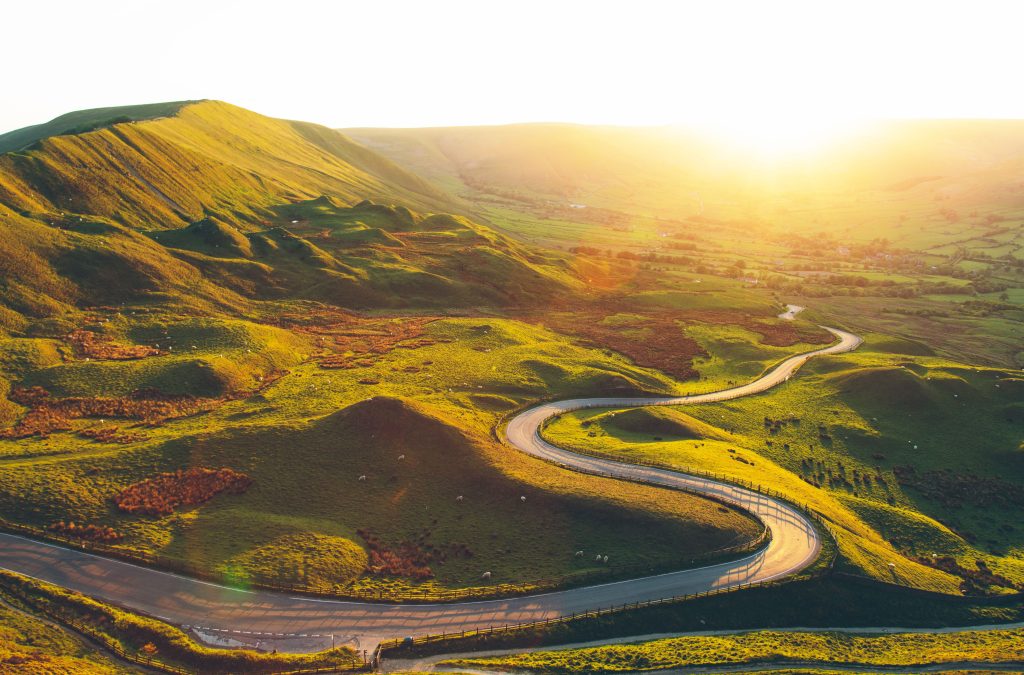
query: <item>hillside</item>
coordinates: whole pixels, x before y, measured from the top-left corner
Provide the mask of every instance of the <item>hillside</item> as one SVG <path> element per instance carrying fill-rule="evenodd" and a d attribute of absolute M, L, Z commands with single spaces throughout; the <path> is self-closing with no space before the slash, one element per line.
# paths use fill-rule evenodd
<path fill-rule="evenodd" d="M 308 299 L 354 308 L 504 306 L 572 287 L 577 283 L 562 259 L 522 247 L 465 217 L 439 214 L 461 210 L 459 202 L 381 156 L 334 131 L 313 124 L 270 119 L 219 101 L 88 110 L 3 136 L 10 145 L 36 136 L 29 149 L 0 154 L 0 328 L 21 332 L 37 320 L 91 306 L 154 303 L 193 313 L 216 314 L 258 311 L 253 301 Z"/>
<path fill-rule="evenodd" d="M 492 207 L 532 208 L 537 213 L 587 220 L 582 208 L 683 219 L 700 216 L 714 221 L 739 220 L 754 225 L 802 230 L 820 229 L 855 240 L 884 236 L 903 246 L 955 242 L 977 218 L 980 229 L 1024 214 L 1024 197 L 1019 184 L 1024 148 L 1024 122 L 1008 120 L 879 121 L 816 153 L 780 159 L 763 159 L 695 130 L 679 128 L 594 127 L 554 124 L 415 129 L 351 129 L 348 134 L 401 164 L 469 198 Z"/>
<path fill-rule="evenodd" d="M 175 115 L 185 106 L 197 101 L 183 101 L 90 109 L 71 112 L 59 116 L 48 122 L 14 130 L 0 135 L 0 154 L 12 151 L 24 150 L 44 139 L 62 135 L 76 135 L 122 123 L 142 121 Z"/>
<path fill-rule="evenodd" d="M 350 202 L 368 198 L 405 204 L 427 210 L 454 210 L 449 197 L 415 176 L 331 130 L 311 124 L 272 119 L 218 101 L 205 101 L 182 105 L 171 115 L 148 120 L 100 125 L 96 130 L 45 138 L 30 149 L 0 155 L 0 201 L 14 211 L 50 216 L 66 213 L 108 217 L 124 225 L 143 230 L 176 228 L 212 214 L 252 230 L 274 205 L 329 194 Z M 103 113 L 117 119 L 129 116 L 109 108 Z"/>

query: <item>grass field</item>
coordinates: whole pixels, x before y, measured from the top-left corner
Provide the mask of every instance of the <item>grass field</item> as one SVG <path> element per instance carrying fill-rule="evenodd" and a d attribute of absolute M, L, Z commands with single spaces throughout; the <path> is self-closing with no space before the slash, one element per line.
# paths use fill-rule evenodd
<path fill-rule="evenodd" d="M 0 648 L 10 648 L 9 661 L 0 662 L 0 667 L 14 666 L 9 672 L 71 673 L 114 672 L 138 672 L 147 665 L 158 671 L 168 666 L 174 672 L 289 672 L 319 668 L 345 670 L 362 665 L 362 660 L 348 647 L 334 648 L 313 654 L 258 653 L 250 650 L 210 648 L 197 644 L 181 629 L 152 618 L 139 616 L 59 587 L 6 571 L 0 571 L 0 598 L 14 607 L 38 614 L 60 625 L 72 628 L 107 650 L 119 652 L 132 665 L 122 667 L 94 654 L 53 626 L 45 626 L 23 619 L 0 630 L 7 631 L 14 644 L 9 647 L 0 641 Z M 19 643 L 19 632 L 21 641 L 39 642 L 35 650 Z"/>
<path fill-rule="evenodd" d="M 937 357 L 892 352 L 915 350 L 913 344 L 872 337 L 859 352 L 812 362 L 786 385 L 759 396 L 703 406 L 681 407 L 674 414 L 680 428 L 674 433 L 654 423 L 623 425 L 617 420 L 633 413 L 586 411 L 568 415 L 546 427 L 545 436 L 560 445 L 627 458 L 635 457 L 770 485 L 824 513 L 835 525 L 845 566 L 870 576 L 938 590 L 951 590 L 949 575 L 909 559 L 954 558 L 968 577 L 989 570 L 1005 577 L 1002 589 L 1024 582 L 1024 560 L 1017 536 L 1016 515 L 1024 481 L 1019 453 L 1019 376 L 1004 370 L 966 367 Z M 976 424 L 982 424 L 987 432 L 979 437 Z"/>
<path fill-rule="evenodd" d="M 455 659 L 444 663 L 457 667 L 544 672 L 587 672 L 657 671 L 676 667 L 736 664 L 820 662 L 825 668 L 829 664 L 858 664 L 870 666 L 916 666 L 973 661 L 996 664 L 1024 661 L 1024 631 L 1017 629 L 957 632 L 937 634 L 907 633 L 879 635 L 858 635 L 835 632 L 824 633 L 764 631 L 727 635 L 691 636 L 640 643 L 560 651 L 536 652 L 501 657 L 472 659 Z"/>
<path fill-rule="evenodd" d="M 117 546 L 181 560 L 237 584 L 258 582 L 294 584 L 321 591 L 406 592 L 413 584 L 424 590 L 479 586 L 482 572 L 491 571 L 494 583 L 522 586 L 603 568 L 573 557 L 575 550 L 601 550 L 615 566 L 672 564 L 698 552 L 728 546 L 757 535 L 756 523 L 744 516 L 688 495 L 576 475 L 499 448 L 488 434 L 500 416 L 526 401 L 551 395 L 648 390 L 674 391 L 674 381 L 604 351 L 575 345 L 564 337 L 524 323 L 498 319 L 441 319 L 423 324 L 422 333 L 377 352 L 354 353 L 394 323 L 385 318 L 337 328 L 337 335 L 215 321 L 162 323 L 146 317 L 111 330 L 120 341 L 176 347 L 170 354 L 129 361 L 46 360 L 46 349 L 67 349 L 50 341 L 21 341 L 9 347 L 12 354 L 37 354 L 8 360 L 15 385 L 45 385 L 56 396 L 119 395 L 147 385 L 163 389 L 166 381 L 210 398 L 202 413 L 149 426 L 128 420 L 72 419 L 67 431 L 0 442 L 6 461 L 0 492 L 6 518 L 41 527 L 60 521 L 111 526 L 124 537 Z M 120 513 L 110 500 L 121 490 L 152 475 L 185 467 L 231 467 L 254 481 L 243 494 L 218 496 L 206 503 L 158 518 Z M 219 359 L 238 365 L 271 363 L 288 373 L 262 389 L 256 386 L 263 370 L 251 368 L 243 384 L 212 389 L 172 375 L 180 365 Z M 138 438 L 126 443 L 81 440 L 83 431 L 112 424 Z M 340 356 L 358 361 L 354 367 L 323 368 L 318 361 Z M 379 575 L 363 574 L 367 565 L 384 567 Z M 299 363 L 295 349 L 315 358 Z"/>
<path fill-rule="evenodd" d="M 130 668 L 116 662 L 76 636 L 53 624 L 7 605 L 0 605 L 0 670 L 30 674 L 63 673 L 69 675 L 100 673 L 118 674 L 133 672 Z"/>

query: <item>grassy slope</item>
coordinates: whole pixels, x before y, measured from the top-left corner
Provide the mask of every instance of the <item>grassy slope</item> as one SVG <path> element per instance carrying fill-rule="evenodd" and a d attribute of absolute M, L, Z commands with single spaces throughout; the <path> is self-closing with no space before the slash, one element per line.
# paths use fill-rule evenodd
<path fill-rule="evenodd" d="M 141 121 L 174 115 L 184 106 L 196 103 L 195 101 L 182 101 L 128 106 L 99 108 L 72 112 L 60 116 L 48 122 L 0 134 L 0 154 L 12 151 L 23 150 L 44 139 L 56 136 L 78 134 L 130 121 Z"/>
<path fill-rule="evenodd" d="M 336 669 L 342 671 L 362 665 L 359 657 L 347 646 L 311 654 L 269 653 L 243 649 L 213 648 L 199 645 L 182 629 L 153 618 L 136 615 L 54 585 L 11 572 L 0 571 L 0 595 L 13 605 L 49 617 L 86 635 L 95 642 L 126 655 L 130 659 L 150 664 L 158 672 L 166 666 L 174 672 L 287 672 Z M 40 670 L 27 670 L 18 665 L 11 672 L 73 673 L 84 672 L 146 672 L 139 666 L 104 670 L 105 661 L 94 657 L 93 662 L 49 659 L 45 654 Z"/>
<path fill-rule="evenodd" d="M 907 633 L 887 635 L 854 635 L 842 633 L 813 633 L 766 631 L 726 635 L 680 637 L 641 643 L 559 651 L 539 652 L 490 658 L 453 660 L 445 663 L 457 666 L 555 672 L 609 672 L 659 670 L 690 665 L 716 665 L 788 661 L 797 662 L 805 661 L 840 664 L 854 663 L 881 666 L 907 666 L 975 661 L 994 663 L 1021 661 L 1024 657 L 1024 631 L 1018 629 L 932 634 Z"/>
<path fill-rule="evenodd" d="M 0 330 L 27 331 L 33 319 L 64 314 L 84 305 L 161 303 L 180 311 L 203 314 L 252 312 L 252 300 L 300 297 L 351 307 L 426 306 L 502 306 L 579 284 L 563 257 L 528 250 L 482 226 L 460 217 L 415 214 L 407 209 L 361 203 L 367 197 L 430 211 L 463 209 L 462 204 L 384 158 L 333 131 L 311 124 L 270 119 L 218 101 L 183 104 L 167 116 L 46 138 L 29 150 L 0 155 L 0 235 Z"/>
<path fill-rule="evenodd" d="M 336 133 L 310 124 L 271 119 L 222 102 L 206 101 L 183 106 L 172 116 L 135 123 L 123 123 L 80 134 L 45 138 L 38 149 L 0 155 L 0 201 L 14 209 L 46 213 L 63 212 L 116 218 L 121 223 L 146 230 L 177 227 L 215 212 L 230 221 L 258 221 L 274 204 L 331 194 L 351 202 L 369 198 L 397 201 L 425 209 L 453 206 L 450 199 L 420 179 Z"/>
<path fill-rule="evenodd" d="M 56 673 L 71 675 L 100 673 L 111 674 L 132 672 L 128 668 L 115 662 L 55 625 L 5 605 L 0 605 L 0 671 L 42 675 Z"/>
<path fill-rule="evenodd" d="M 653 442 L 654 432 L 635 433 L 603 424 L 581 426 L 602 413 L 589 411 L 565 417 L 545 430 L 547 436 L 563 444 L 689 466 L 774 486 L 825 513 L 836 524 L 846 564 L 861 573 L 938 590 L 951 590 L 949 576 L 903 559 L 891 546 L 911 556 L 951 555 L 969 569 L 977 558 L 1018 583 L 1024 576 L 1016 525 L 1017 502 L 1024 478 L 1019 449 L 1019 379 L 1004 371 L 968 368 L 936 357 L 891 354 L 891 340 L 880 340 L 877 348 L 870 340 L 860 352 L 810 363 L 792 382 L 765 395 L 717 404 L 681 408 L 689 415 L 714 428 L 727 430 L 728 440 L 705 439 Z M 944 503 L 914 487 L 902 485 L 892 471 L 911 465 L 926 483 L 935 479 L 930 471 L 943 472 L 958 504 Z M 977 494 L 994 484 L 1007 499 Z M 774 431 L 762 422 L 766 418 L 788 421 Z"/>
<path fill-rule="evenodd" d="M 44 526 L 58 519 L 111 523 L 127 535 L 125 545 L 178 558 L 236 579 L 265 577 L 277 568 L 270 553 L 305 533 L 362 543 L 355 530 L 368 529 L 392 546 L 424 534 L 429 544 L 466 543 L 474 557 L 454 556 L 435 570 L 439 587 L 476 585 L 482 571 L 493 571 L 495 583 L 518 583 L 590 569 L 594 563 L 573 558 L 574 550 L 601 551 L 616 564 L 663 563 L 756 534 L 752 521 L 689 496 L 570 474 L 499 448 L 487 435 L 502 413 L 537 397 L 617 390 L 674 389 L 673 381 L 598 350 L 577 346 L 560 336 L 526 324 L 498 319 L 449 319 L 428 324 L 425 336 L 437 342 L 414 349 L 394 349 L 359 368 L 326 371 L 313 364 L 284 363 L 292 373 L 256 396 L 227 403 L 202 416 L 171 421 L 158 428 L 137 430 L 146 438 L 126 446 L 87 444 L 67 433 L 42 440 L 0 441 L 0 452 L 7 457 L 0 492 L 5 517 Z M 164 356 L 128 363 L 9 359 L 15 383 L 45 382 L 64 395 L 110 392 L 159 382 L 177 361 L 228 359 L 234 362 L 272 358 L 289 333 L 232 322 L 160 321 L 149 318 L 110 329 L 127 338 L 168 340 L 189 349 L 186 356 Z M 119 489 L 157 471 L 192 466 L 232 466 L 252 476 L 256 483 L 245 495 L 220 497 L 207 505 L 162 519 L 117 515 L 107 499 Z M 344 585 L 352 575 L 316 569 L 302 582 L 321 589 Z M 45 349 L 51 341 L 11 341 L 10 352 Z M 305 548 L 313 568 L 324 543 L 313 541 Z M 363 581 L 359 584 L 385 589 L 408 582 Z"/>

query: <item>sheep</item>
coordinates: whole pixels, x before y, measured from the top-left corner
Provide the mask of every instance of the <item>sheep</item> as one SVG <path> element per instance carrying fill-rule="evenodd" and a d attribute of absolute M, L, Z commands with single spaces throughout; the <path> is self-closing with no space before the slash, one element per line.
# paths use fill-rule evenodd
<path fill-rule="evenodd" d="M 464 501 L 464 496 L 462 495 L 458 495 L 456 499 L 457 502 L 461 502 Z"/>
<path fill-rule="evenodd" d="M 584 553 L 584 551 L 580 550 L 575 553 L 575 557 L 578 558 L 582 558 Z"/>
<path fill-rule="evenodd" d="M 367 475 L 363 474 L 364 475 L 360 475 L 358 478 L 359 481 L 366 481 L 367 479 Z"/>
<path fill-rule="evenodd" d="M 487 580 L 491 579 L 492 573 L 489 571 L 485 571 L 481 576 L 482 579 Z"/>
<path fill-rule="evenodd" d="M 406 456 L 407 455 L 403 454 L 398 456 L 398 461 L 400 461 L 405 460 Z"/>
<path fill-rule="evenodd" d="M 602 556 L 599 554 L 597 554 L 595 558 L 596 563 L 597 562 L 601 562 L 602 560 Z"/>
<path fill-rule="evenodd" d="M 521 502 L 525 502 L 526 500 L 526 496 L 521 496 L 520 498 Z"/>
<path fill-rule="evenodd" d="M 607 564 L 609 560 L 609 557 L 606 555 L 604 555 L 602 560 L 604 564 Z"/>

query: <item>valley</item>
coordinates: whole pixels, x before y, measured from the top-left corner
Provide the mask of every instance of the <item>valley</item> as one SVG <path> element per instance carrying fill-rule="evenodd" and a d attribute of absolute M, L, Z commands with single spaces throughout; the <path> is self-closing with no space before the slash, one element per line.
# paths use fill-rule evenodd
<path fill-rule="evenodd" d="M 976 615 L 949 614 L 958 626 L 1019 621 L 1024 568 L 1017 515 L 1024 483 L 1021 425 L 1024 295 L 1015 123 L 909 123 L 878 130 L 871 143 L 839 151 L 827 172 L 808 165 L 755 170 L 673 130 L 538 125 L 418 130 L 335 129 L 263 116 L 216 100 L 77 112 L 0 137 L 0 557 L 0 598 L 56 621 L 106 616 L 111 630 L 90 639 L 171 668 L 212 668 L 223 659 L 267 672 L 319 666 L 359 668 L 381 642 L 386 658 L 405 658 L 422 649 L 547 645 L 601 621 L 600 638 L 633 635 L 654 616 L 683 632 L 690 607 L 719 601 L 741 616 L 765 593 L 798 587 L 849 597 L 850 615 L 814 625 L 860 627 L 856 604 L 892 592 L 948 609 L 977 601 Z M 245 640 L 219 650 L 194 643 L 234 631 L 270 635 L 281 655 L 257 654 Z M 873 625 L 930 626 L 886 608 Z M 691 600 L 676 597 L 768 582 L 783 583 Z M 788 622 L 725 628 L 807 626 L 787 609 Z M 954 162 L 967 148 L 985 161 Z M 648 659 L 683 647 L 650 647 Z M 622 605 L 678 598 L 626 611 Z"/>

